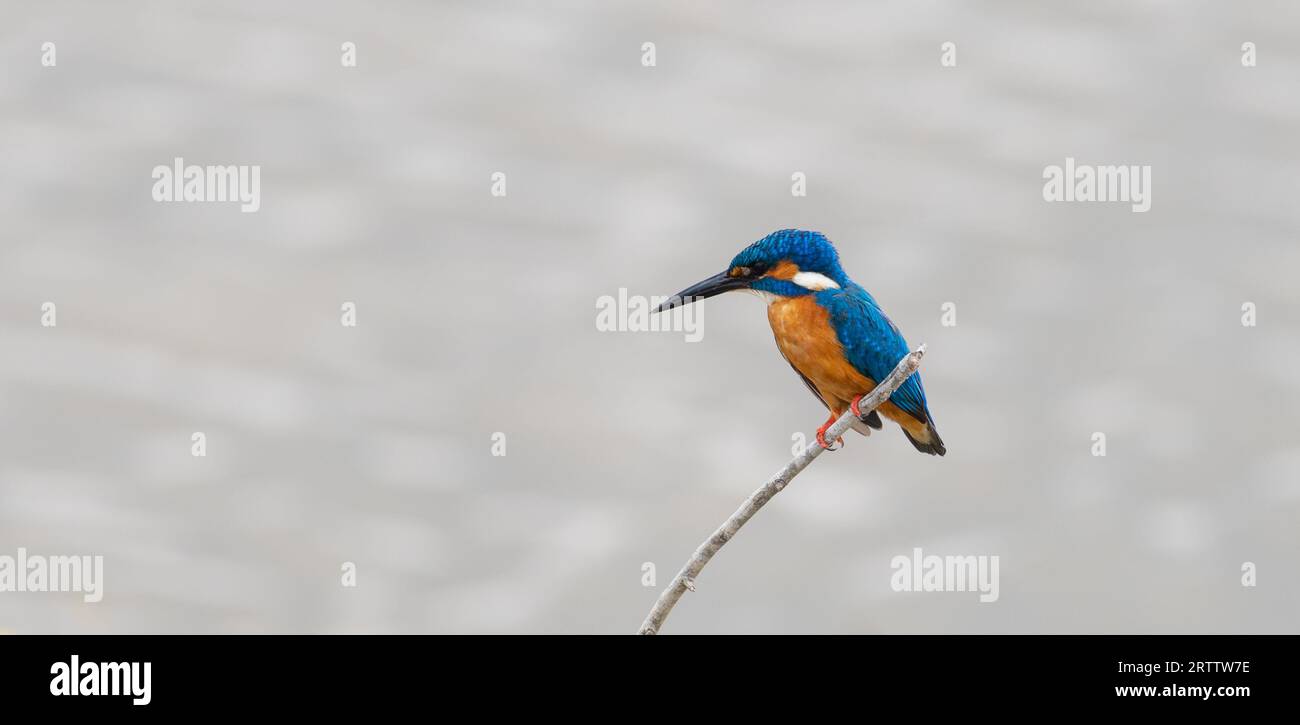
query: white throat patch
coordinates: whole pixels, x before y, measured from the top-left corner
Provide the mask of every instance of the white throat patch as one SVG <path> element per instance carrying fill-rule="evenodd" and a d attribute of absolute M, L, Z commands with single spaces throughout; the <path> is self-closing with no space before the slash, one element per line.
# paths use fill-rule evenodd
<path fill-rule="evenodd" d="M 840 287 L 835 281 L 819 273 L 813 272 L 800 271 L 793 276 L 792 281 L 796 284 L 806 289 L 814 291 L 819 291 L 829 289 L 839 289 Z"/>

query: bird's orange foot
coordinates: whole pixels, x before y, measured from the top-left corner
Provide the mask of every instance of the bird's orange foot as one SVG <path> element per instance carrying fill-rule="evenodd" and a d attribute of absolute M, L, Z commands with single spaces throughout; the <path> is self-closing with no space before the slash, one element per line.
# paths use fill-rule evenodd
<path fill-rule="evenodd" d="M 837 448 L 832 444 L 828 443 L 826 439 L 826 430 L 836 421 L 836 417 L 833 413 L 824 424 L 817 430 L 816 439 L 819 445 L 824 449 L 828 451 L 835 451 L 844 446 L 843 437 L 835 439 L 840 444 Z"/>
<path fill-rule="evenodd" d="M 864 395 L 857 395 L 852 401 L 850 405 L 850 410 L 857 418 L 861 419 L 864 415 L 861 411 L 859 405 Z"/>

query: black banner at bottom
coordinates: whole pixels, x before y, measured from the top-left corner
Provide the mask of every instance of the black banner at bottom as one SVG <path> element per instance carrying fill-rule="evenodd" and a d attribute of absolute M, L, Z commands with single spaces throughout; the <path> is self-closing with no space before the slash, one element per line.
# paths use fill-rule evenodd
<path fill-rule="evenodd" d="M 1294 637 L 1234 636 L 994 636 L 750 637 L 702 638 L 341 636 L 12 636 L 0 638 L 0 690 L 7 705 L 32 705 L 42 713 L 123 711 L 215 714 L 284 710 L 332 713 L 442 704 L 474 695 L 491 712 L 507 706 L 566 706 L 580 711 L 613 697 L 654 709 L 665 704 L 664 698 L 736 697 L 760 706 L 768 698 L 814 698 L 824 707 L 840 701 L 925 703 L 926 712 L 963 709 L 963 703 L 999 703 L 1003 707 L 1047 701 L 1063 707 L 1104 705 L 1120 711 L 1141 705 L 1180 710 L 1222 706 L 1241 713 L 1256 705 L 1287 705 L 1299 670 L 1293 663 Z"/>

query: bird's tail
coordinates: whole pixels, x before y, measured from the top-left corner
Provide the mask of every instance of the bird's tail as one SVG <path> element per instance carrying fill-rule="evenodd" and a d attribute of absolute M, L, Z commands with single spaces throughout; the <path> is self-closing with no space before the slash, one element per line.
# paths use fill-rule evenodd
<path fill-rule="evenodd" d="M 946 452 L 946 448 L 936 429 L 932 420 L 928 420 L 923 423 L 917 420 L 913 426 L 901 426 L 907 438 L 918 451 L 932 455 L 944 456 Z"/>

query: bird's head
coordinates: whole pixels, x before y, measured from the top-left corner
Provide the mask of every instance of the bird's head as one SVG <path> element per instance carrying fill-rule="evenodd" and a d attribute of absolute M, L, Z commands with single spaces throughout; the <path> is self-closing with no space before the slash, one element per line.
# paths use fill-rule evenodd
<path fill-rule="evenodd" d="M 663 311 L 733 290 L 747 290 L 769 299 L 790 297 L 812 294 L 827 289 L 843 288 L 849 282 L 841 267 L 834 247 L 822 233 L 799 230 L 781 230 L 768 235 L 748 246 L 733 258 L 727 269 L 684 290 L 661 304 L 655 311 Z"/>

